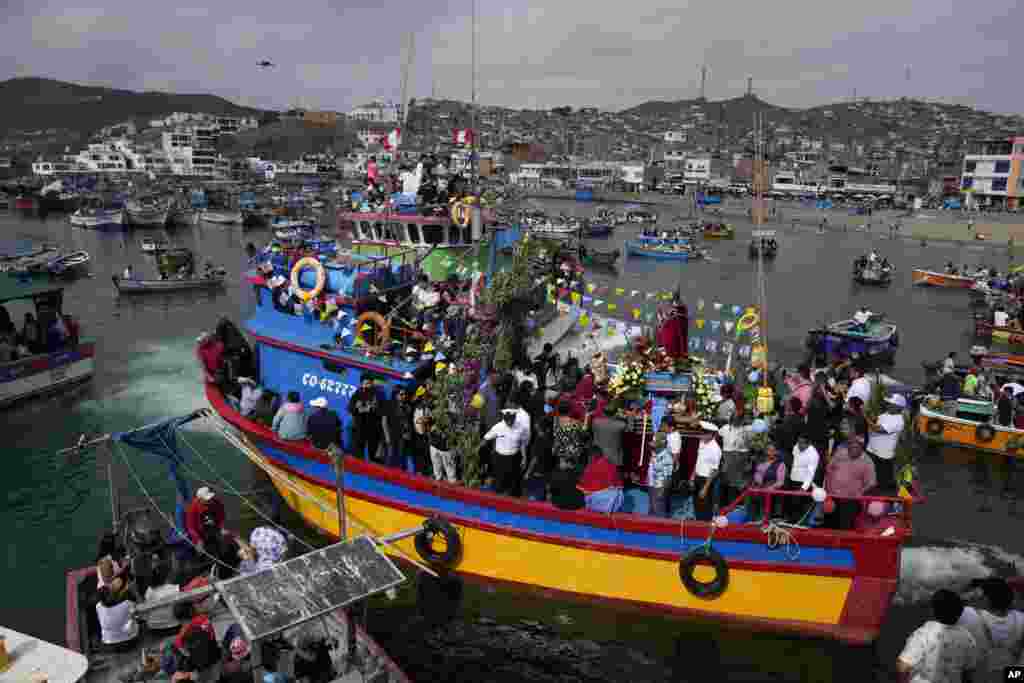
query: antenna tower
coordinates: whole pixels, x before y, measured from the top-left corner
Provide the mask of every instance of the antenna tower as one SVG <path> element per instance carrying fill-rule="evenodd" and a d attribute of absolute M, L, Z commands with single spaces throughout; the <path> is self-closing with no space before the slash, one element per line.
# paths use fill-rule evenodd
<path fill-rule="evenodd" d="M 707 69 L 706 65 L 702 65 L 701 68 L 700 96 L 700 100 L 705 101 L 705 92 L 706 83 Z"/>

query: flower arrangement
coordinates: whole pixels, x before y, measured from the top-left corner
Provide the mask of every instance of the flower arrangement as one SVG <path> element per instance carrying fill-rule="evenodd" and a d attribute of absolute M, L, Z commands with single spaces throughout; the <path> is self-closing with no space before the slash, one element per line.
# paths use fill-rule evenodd
<path fill-rule="evenodd" d="M 693 369 L 694 392 L 695 396 L 697 412 L 701 420 L 709 420 L 713 419 L 717 403 L 715 400 L 715 393 L 706 375 L 706 370 L 702 366 L 696 365 Z"/>
<path fill-rule="evenodd" d="M 609 394 L 614 398 L 622 398 L 642 392 L 645 386 L 645 380 L 646 366 L 640 361 L 626 361 L 619 365 L 614 375 L 609 382 L 608 387 Z"/>

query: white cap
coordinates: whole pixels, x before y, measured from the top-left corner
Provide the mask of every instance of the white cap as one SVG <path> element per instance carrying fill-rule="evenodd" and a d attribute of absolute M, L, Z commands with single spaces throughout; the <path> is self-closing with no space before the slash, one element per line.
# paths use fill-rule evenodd
<path fill-rule="evenodd" d="M 198 489 L 196 493 L 196 497 L 200 500 L 204 502 L 208 502 L 214 498 L 215 496 L 214 492 L 209 488 L 204 486 Z"/>
<path fill-rule="evenodd" d="M 327 406 L 329 401 L 324 397 L 319 397 L 310 401 L 310 405 L 317 408 L 323 408 Z"/>
<path fill-rule="evenodd" d="M 255 385 L 256 383 L 254 379 L 247 377 L 239 377 L 237 380 L 238 383 L 243 384 L 251 384 Z"/>
<path fill-rule="evenodd" d="M 705 421 L 700 421 L 700 426 L 703 431 L 714 433 L 719 433 L 719 428 L 713 423 Z"/>
<path fill-rule="evenodd" d="M 903 408 L 907 408 L 907 401 L 902 395 L 894 394 L 889 396 L 886 400 L 887 403 Z"/>

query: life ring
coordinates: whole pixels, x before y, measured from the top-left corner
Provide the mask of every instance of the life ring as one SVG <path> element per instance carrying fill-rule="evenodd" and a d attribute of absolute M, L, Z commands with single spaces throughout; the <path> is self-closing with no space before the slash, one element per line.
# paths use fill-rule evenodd
<path fill-rule="evenodd" d="M 975 431 L 975 436 L 976 440 L 982 443 L 986 443 L 990 442 L 995 438 L 996 432 L 994 428 L 989 423 L 979 424 Z"/>
<path fill-rule="evenodd" d="M 679 575 L 686 588 L 697 597 L 705 599 L 711 599 L 719 597 L 727 589 L 729 577 L 729 570 L 725 558 L 714 549 L 707 546 L 701 546 L 689 551 L 679 562 Z M 694 574 L 697 564 L 702 561 L 710 563 L 715 571 L 715 578 L 709 582 L 700 581 Z"/>
<path fill-rule="evenodd" d="M 387 345 L 390 340 L 390 324 L 386 318 L 377 312 L 369 311 L 359 315 L 355 322 L 355 335 L 356 339 L 362 339 L 362 344 L 367 350 L 379 352 Z M 377 327 L 376 343 L 372 346 L 366 342 L 365 338 L 361 338 L 361 332 L 364 324 L 371 320 Z"/>
<path fill-rule="evenodd" d="M 451 219 L 457 226 L 465 228 L 470 224 L 472 215 L 470 206 L 463 201 L 458 201 L 453 204 L 451 210 Z"/>
<path fill-rule="evenodd" d="M 937 418 L 931 418 L 926 424 L 926 431 L 929 436 L 940 436 L 944 430 L 944 426 L 943 421 Z"/>
<path fill-rule="evenodd" d="M 755 310 L 749 310 L 740 317 L 736 324 L 737 333 L 742 333 L 753 329 L 759 322 L 759 316 Z"/>
<path fill-rule="evenodd" d="M 307 256 L 299 259 L 292 268 L 291 273 L 291 284 L 293 289 L 302 300 L 307 302 L 316 297 L 323 291 L 326 283 L 326 272 L 321 263 L 314 257 Z M 314 286 L 311 290 L 306 290 L 301 287 L 300 282 L 300 277 L 301 271 L 306 267 L 313 268 L 316 273 L 316 282 Z"/>
<path fill-rule="evenodd" d="M 423 559 L 432 564 L 450 567 L 457 563 L 461 556 L 462 546 L 461 538 L 453 525 L 441 517 L 431 517 L 424 521 L 422 530 L 416 534 L 414 541 L 417 552 Z M 436 535 L 441 535 L 445 542 L 445 549 L 441 551 L 434 550 L 433 541 Z"/>

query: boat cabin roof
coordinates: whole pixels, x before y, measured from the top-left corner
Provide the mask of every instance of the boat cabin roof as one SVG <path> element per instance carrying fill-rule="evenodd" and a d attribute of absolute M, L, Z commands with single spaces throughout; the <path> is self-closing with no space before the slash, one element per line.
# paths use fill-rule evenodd
<path fill-rule="evenodd" d="M 28 299 L 34 299 L 41 296 L 61 293 L 64 288 L 46 279 L 34 278 L 20 278 L 9 274 L 5 276 L 0 274 L 0 303 L 17 300 Z"/>

